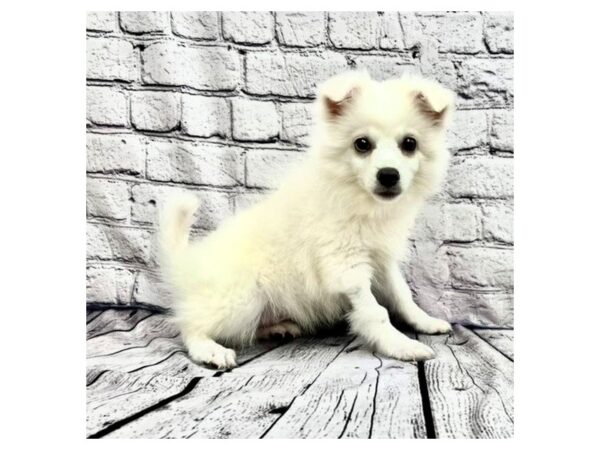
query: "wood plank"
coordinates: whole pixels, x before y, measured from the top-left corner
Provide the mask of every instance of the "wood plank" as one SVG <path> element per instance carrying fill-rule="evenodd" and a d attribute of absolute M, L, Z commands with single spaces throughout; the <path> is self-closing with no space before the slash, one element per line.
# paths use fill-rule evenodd
<path fill-rule="evenodd" d="M 472 331 L 495 348 L 512 361 L 514 361 L 514 353 L 513 346 L 514 330 L 504 330 L 482 329 L 474 329 Z"/>
<path fill-rule="evenodd" d="M 97 317 L 102 314 L 103 311 L 101 310 L 87 310 L 86 313 L 86 324 L 88 324 L 94 320 Z"/>
<path fill-rule="evenodd" d="M 173 338 L 179 334 L 177 329 L 169 316 L 157 314 L 142 320 L 132 329 L 128 331 L 111 331 L 87 340 L 87 355 L 88 359 L 100 356 L 105 356 L 124 351 L 126 348 L 135 347 L 141 347 L 149 345 L 152 340 L 159 338 Z"/>
<path fill-rule="evenodd" d="M 419 340 L 433 347 L 437 354 L 436 358 L 424 363 L 425 373 L 436 435 L 440 438 L 509 438 L 513 436 L 513 363 L 472 332 L 461 326 L 454 326 L 454 335 L 428 336 L 419 334 Z"/>
<path fill-rule="evenodd" d="M 109 331 L 127 331 L 131 330 L 142 320 L 153 314 L 151 311 L 140 309 L 119 310 L 114 309 L 104 311 L 87 324 L 87 337 L 88 339 L 105 333 Z"/>
<path fill-rule="evenodd" d="M 89 436 L 156 404 L 163 400 L 184 390 L 191 380 L 197 377 L 211 377 L 217 373 L 217 369 L 196 364 L 190 360 L 182 347 L 173 354 L 165 359 L 165 354 L 160 354 L 155 356 L 161 359 L 159 364 L 152 366 L 139 366 L 128 373 L 119 371 L 109 370 L 104 373 L 93 383 L 87 388 L 87 435 Z M 275 344 L 266 343 L 238 352 L 238 363 L 242 364 L 272 349 Z M 126 367 L 122 363 L 119 368 Z"/>
<path fill-rule="evenodd" d="M 319 376 L 306 392 L 295 398 L 290 407 L 267 433 L 264 438 L 393 438 L 426 437 L 425 424 L 418 382 L 417 364 L 405 363 L 376 355 L 365 346 L 353 344 L 340 354 Z"/>
<path fill-rule="evenodd" d="M 319 375 L 343 350 L 352 339 L 347 336 L 318 338 L 301 338 L 281 346 L 248 363 L 218 377 L 203 378 L 191 392 L 162 408 L 152 411 L 112 432 L 106 437 L 125 438 L 141 437 L 146 438 L 192 438 L 257 438 L 266 432 L 293 400 L 309 387 Z"/>

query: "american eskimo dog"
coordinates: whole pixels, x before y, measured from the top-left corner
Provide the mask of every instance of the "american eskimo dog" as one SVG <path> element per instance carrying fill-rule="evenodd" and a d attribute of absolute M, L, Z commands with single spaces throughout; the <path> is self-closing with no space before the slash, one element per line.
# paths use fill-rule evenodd
<path fill-rule="evenodd" d="M 425 200 L 441 186 L 450 155 L 445 146 L 445 133 L 453 107 L 454 94 L 435 82 L 413 76 L 377 82 L 365 72 L 350 72 L 333 77 L 320 86 L 315 104 L 316 118 L 311 147 L 302 163 L 286 177 L 280 188 L 255 205 L 226 220 L 217 230 L 200 240 L 189 242 L 188 236 L 198 202 L 192 194 L 173 199 L 161 210 L 159 238 L 161 271 L 175 298 L 175 315 L 185 344 L 193 360 L 225 368 L 236 366 L 236 353 L 231 349 L 274 334 L 307 335 L 319 328 L 346 317 L 352 331 L 381 354 L 402 360 L 424 360 L 434 357 L 433 349 L 404 335 L 390 323 L 389 313 L 393 313 L 420 333 L 446 333 L 452 329 L 448 322 L 430 316 L 413 302 L 411 291 L 399 270 L 398 261 L 403 255 L 410 229 Z"/>

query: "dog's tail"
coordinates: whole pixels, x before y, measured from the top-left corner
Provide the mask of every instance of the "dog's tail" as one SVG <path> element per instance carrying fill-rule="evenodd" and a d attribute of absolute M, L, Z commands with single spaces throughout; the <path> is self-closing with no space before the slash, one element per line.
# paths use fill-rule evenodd
<path fill-rule="evenodd" d="M 182 193 L 167 200 L 159 213 L 159 226 L 158 237 L 159 263 L 163 271 L 169 273 L 182 253 L 188 245 L 189 239 L 190 229 L 193 222 L 194 214 L 198 208 L 199 204 L 198 198 L 194 195 L 190 193 Z"/>

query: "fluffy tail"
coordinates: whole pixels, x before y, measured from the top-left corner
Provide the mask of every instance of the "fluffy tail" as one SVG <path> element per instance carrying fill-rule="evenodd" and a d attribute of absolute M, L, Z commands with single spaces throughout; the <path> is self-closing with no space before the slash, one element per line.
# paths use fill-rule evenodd
<path fill-rule="evenodd" d="M 184 193 L 171 198 L 165 204 L 161 210 L 159 216 L 159 230 L 158 234 L 159 262 L 163 271 L 170 272 L 178 258 L 188 245 L 190 229 L 193 222 L 193 216 L 199 205 L 198 197 L 190 193 Z"/>

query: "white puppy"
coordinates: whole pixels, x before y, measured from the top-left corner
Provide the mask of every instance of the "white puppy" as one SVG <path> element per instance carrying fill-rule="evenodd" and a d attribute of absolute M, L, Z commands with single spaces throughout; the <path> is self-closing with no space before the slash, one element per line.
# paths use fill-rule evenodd
<path fill-rule="evenodd" d="M 388 309 L 421 333 L 445 333 L 451 330 L 450 323 L 429 316 L 413 302 L 411 292 L 398 267 L 413 222 L 424 202 L 441 184 L 450 157 L 445 145 L 445 131 L 453 105 L 453 94 L 436 83 L 415 77 L 407 77 L 379 82 L 372 80 L 366 72 L 350 72 L 330 79 L 321 86 L 316 103 L 317 117 L 312 146 L 303 163 L 290 174 L 280 188 L 259 203 L 224 222 L 218 229 L 199 241 L 188 243 L 188 235 L 198 203 L 192 195 L 173 200 L 162 210 L 159 236 L 162 272 L 175 297 L 175 315 L 190 355 L 194 360 L 226 368 L 236 365 L 235 352 L 227 347 L 247 345 L 257 338 L 277 333 L 296 336 L 335 322 L 345 316 L 353 333 L 362 337 L 379 353 L 402 360 L 423 360 L 435 355 L 429 347 L 404 335 L 390 323 Z"/>

